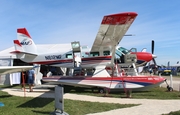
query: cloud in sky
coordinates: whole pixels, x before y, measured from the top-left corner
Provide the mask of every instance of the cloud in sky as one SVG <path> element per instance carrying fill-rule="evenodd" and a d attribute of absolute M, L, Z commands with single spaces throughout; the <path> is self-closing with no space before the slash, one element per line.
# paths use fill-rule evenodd
<path fill-rule="evenodd" d="M 159 57 L 155 60 L 157 60 L 158 64 L 163 64 L 172 61 L 171 64 L 176 63 L 180 58 L 180 53 L 178 52 L 180 39 L 179 36 L 180 26 L 180 16 L 178 15 L 180 11 L 179 5 L 180 1 L 158 0 L 160 1 L 146 1 L 142 0 L 136 1 L 128 0 L 124 1 L 116 0 L 111 1 L 107 0 L 99 0 L 95 1 L 83 0 L 70 1 L 62 0 L 33 0 L 29 1 L 19 0 L 13 1 L 15 0 L 0 0 L 0 15 L 1 19 L 0 24 L 0 41 L 1 43 L 0 50 L 13 46 L 13 40 L 17 38 L 16 32 L 17 28 L 23 27 L 27 28 L 31 36 L 37 44 L 68 43 L 74 41 L 80 41 L 84 45 L 92 45 L 95 38 L 100 25 L 102 19 L 104 15 L 121 12 L 132 11 L 137 12 L 138 14 L 137 18 L 129 29 L 127 34 L 135 34 L 135 36 L 127 37 L 123 38 L 119 45 L 120 45 L 129 49 L 132 47 L 136 47 L 140 52 L 142 48 L 147 48 L 147 51 L 151 52 L 151 41 L 154 40 L 155 42 L 155 54 Z"/>

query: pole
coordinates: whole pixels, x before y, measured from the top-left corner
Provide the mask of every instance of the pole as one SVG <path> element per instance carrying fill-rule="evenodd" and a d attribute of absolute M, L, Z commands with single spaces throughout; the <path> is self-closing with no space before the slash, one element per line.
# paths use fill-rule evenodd
<path fill-rule="evenodd" d="M 64 93 L 64 88 L 61 86 L 55 86 L 55 103 L 54 107 L 55 105 L 55 110 L 49 114 L 52 115 L 70 115 L 68 113 L 64 112 L 64 101 L 63 97 Z"/>
<path fill-rule="evenodd" d="M 0 107 L 4 106 L 4 103 L 0 102 Z M 1 81 L 1 75 L 0 77 L 0 83 Z"/>
<path fill-rule="evenodd" d="M 173 88 L 173 82 L 172 73 L 170 73 L 170 87 Z"/>
<path fill-rule="evenodd" d="M 23 84 L 22 82 L 22 88 L 24 92 L 24 100 L 26 96 L 25 81 L 25 75 L 22 71 L 21 73 L 22 79 Z"/>
<path fill-rule="evenodd" d="M 161 73 L 159 73 L 159 77 L 161 77 Z M 159 87 L 162 87 L 160 83 Z"/>

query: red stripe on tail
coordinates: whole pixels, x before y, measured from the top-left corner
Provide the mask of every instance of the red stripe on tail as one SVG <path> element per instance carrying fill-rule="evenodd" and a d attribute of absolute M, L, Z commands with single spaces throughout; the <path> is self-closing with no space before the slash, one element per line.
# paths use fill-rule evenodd
<path fill-rule="evenodd" d="M 17 32 L 25 35 L 29 37 L 30 39 L 31 37 L 26 29 L 27 28 L 20 28 L 16 30 L 18 31 Z"/>
<path fill-rule="evenodd" d="M 20 46 L 22 46 L 19 41 L 20 40 L 14 40 L 14 44 L 16 44 Z"/>

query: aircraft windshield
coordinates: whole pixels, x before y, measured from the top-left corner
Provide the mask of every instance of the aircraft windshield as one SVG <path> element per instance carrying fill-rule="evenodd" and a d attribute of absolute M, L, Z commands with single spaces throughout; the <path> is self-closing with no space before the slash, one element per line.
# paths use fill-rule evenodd
<path fill-rule="evenodd" d="M 118 50 L 123 53 L 126 54 L 130 53 L 129 52 L 129 50 L 127 50 L 127 49 L 123 47 L 119 47 Z"/>

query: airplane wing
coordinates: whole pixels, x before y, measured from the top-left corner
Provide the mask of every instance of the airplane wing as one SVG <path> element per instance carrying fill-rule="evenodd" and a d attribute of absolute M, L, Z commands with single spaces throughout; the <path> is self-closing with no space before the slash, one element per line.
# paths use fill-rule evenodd
<path fill-rule="evenodd" d="M 111 61 L 112 63 L 114 60 L 114 59 L 116 47 L 118 45 L 122 38 L 124 36 L 128 29 L 135 19 L 137 15 L 137 13 L 133 12 L 126 12 L 124 13 L 120 13 L 104 16 L 103 21 L 102 19 L 101 25 L 98 32 L 92 47 L 91 52 L 99 52 L 100 54 L 100 56 L 102 56 L 104 51 L 110 51 L 110 55 L 112 56 Z"/>
<path fill-rule="evenodd" d="M 25 71 L 29 70 L 33 68 L 33 66 L 0 66 L 0 75 L 5 74 L 12 73 Z"/>

